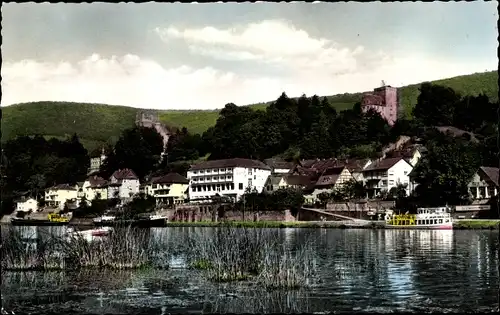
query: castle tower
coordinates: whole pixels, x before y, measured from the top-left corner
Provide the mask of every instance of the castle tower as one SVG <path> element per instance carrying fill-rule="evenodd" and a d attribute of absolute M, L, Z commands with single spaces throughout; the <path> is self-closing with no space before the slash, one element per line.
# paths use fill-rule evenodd
<path fill-rule="evenodd" d="M 379 113 L 388 123 L 391 127 L 395 123 L 397 119 L 399 103 L 398 96 L 398 89 L 394 87 L 388 86 L 384 86 L 374 89 L 373 93 L 365 93 L 362 100 L 361 104 L 361 108 L 363 112 L 367 112 L 368 110 L 372 109 Z"/>

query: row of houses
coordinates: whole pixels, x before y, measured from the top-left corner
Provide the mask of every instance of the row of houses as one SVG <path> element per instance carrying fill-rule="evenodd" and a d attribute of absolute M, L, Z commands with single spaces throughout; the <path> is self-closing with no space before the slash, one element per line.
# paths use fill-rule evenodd
<path fill-rule="evenodd" d="M 45 192 L 45 204 L 50 207 L 63 209 L 65 204 L 77 206 L 81 200 L 107 199 L 118 198 L 125 202 L 130 201 L 135 195 L 142 193 L 155 198 L 158 206 L 180 204 L 188 202 L 195 203 L 203 203 L 211 201 L 215 196 L 224 196 L 237 201 L 248 191 L 271 193 L 281 188 L 297 188 L 303 191 L 307 203 L 315 203 L 322 192 L 330 192 L 336 188 L 340 188 L 347 182 L 354 180 L 363 184 L 367 192 L 367 199 L 375 198 L 399 185 L 403 186 L 408 196 L 417 187 L 412 178 L 412 171 L 426 149 L 414 147 L 409 150 L 396 150 L 391 153 L 385 152 L 382 158 L 374 160 L 368 159 L 323 159 L 303 160 L 297 163 L 289 162 L 278 159 L 269 159 L 262 161 L 238 158 L 202 162 L 191 166 L 186 177 L 176 173 L 171 173 L 151 178 L 141 184 L 132 169 L 116 170 L 108 180 L 92 174 L 85 181 L 72 185 L 64 184 L 48 188 Z M 469 184 L 470 196 L 478 203 L 498 194 L 498 168 L 480 167 Z M 36 207 L 36 202 L 28 200 L 18 202 L 17 209 L 22 212 Z"/>
<path fill-rule="evenodd" d="M 122 169 L 114 172 L 108 180 L 96 175 L 91 175 L 83 182 L 79 182 L 75 185 L 65 184 L 56 185 L 45 190 L 44 199 L 44 203 L 46 207 L 60 210 L 64 209 L 65 205 L 72 209 L 78 207 L 83 200 L 91 201 L 94 200 L 119 199 L 124 203 L 131 201 L 133 197 L 141 193 L 152 196 L 156 199 L 158 205 L 167 204 L 176 204 L 183 203 L 187 200 L 188 180 L 184 177 L 176 173 L 170 173 L 163 176 L 152 178 L 145 183 L 141 184 L 136 174 L 130 169 Z M 37 211 L 39 202 L 32 198 L 17 200 L 16 205 L 16 211 Z"/>

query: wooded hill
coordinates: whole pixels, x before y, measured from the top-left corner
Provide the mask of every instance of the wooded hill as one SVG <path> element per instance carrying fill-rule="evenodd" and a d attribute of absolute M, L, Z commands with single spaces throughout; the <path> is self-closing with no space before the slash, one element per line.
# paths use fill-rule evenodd
<path fill-rule="evenodd" d="M 82 143 L 90 151 L 105 143 L 114 144 L 123 130 L 134 125 L 136 114 L 139 109 L 133 107 L 99 104 L 41 101 L 43 102 L 23 103 L 2 107 L 2 142 L 18 135 L 27 135 L 40 134 L 48 138 L 53 137 L 61 139 L 77 133 Z M 491 72 L 479 73 L 435 81 L 431 83 L 449 87 L 463 95 L 472 95 L 485 94 L 493 101 L 498 101 L 498 74 L 495 70 Z M 221 110 L 164 110 L 159 112 L 160 120 L 168 126 L 177 127 L 186 127 L 190 133 L 202 133 L 215 124 Z M 401 117 L 411 117 L 411 109 L 416 105 L 420 83 L 400 88 Z M 361 101 L 362 93 L 328 95 L 327 98 L 330 105 L 338 111 L 351 108 L 357 102 Z M 252 109 L 264 109 L 272 102 L 248 105 Z"/>

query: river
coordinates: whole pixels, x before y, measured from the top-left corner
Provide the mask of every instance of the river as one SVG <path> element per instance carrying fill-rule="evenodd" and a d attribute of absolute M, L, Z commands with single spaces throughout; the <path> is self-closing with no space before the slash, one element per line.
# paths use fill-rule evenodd
<path fill-rule="evenodd" d="M 308 240 L 312 240 L 318 259 L 318 270 L 317 281 L 309 287 L 293 290 L 281 290 L 267 291 L 250 283 L 213 283 L 205 279 L 199 271 L 186 269 L 183 258 L 183 247 L 188 235 L 202 231 L 209 232 L 214 228 L 174 227 L 150 229 L 150 237 L 165 242 L 168 249 L 171 269 L 165 270 L 109 271 L 88 270 L 82 271 L 19 272 L 2 271 L 1 295 L 3 308 L 16 313 L 46 314 L 50 313 L 93 314 L 130 314 L 217 313 L 362 312 L 448 312 L 491 311 L 498 306 L 498 231 L 351 230 L 329 229 L 280 229 L 282 240 L 288 247 L 293 248 Z M 62 228 L 33 227 L 33 231 L 41 235 L 42 229 L 50 229 L 49 233 L 60 233 Z"/>

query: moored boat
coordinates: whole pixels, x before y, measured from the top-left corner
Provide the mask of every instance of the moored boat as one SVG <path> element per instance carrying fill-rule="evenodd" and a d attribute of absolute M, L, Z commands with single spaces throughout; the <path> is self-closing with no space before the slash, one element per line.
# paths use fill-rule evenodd
<path fill-rule="evenodd" d="M 94 219 L 93 221 L 96 226 L 107 226 L 112 227 L 121 226 L 144 227 L 144 228 L 151 227 L 165 227 L 168 220 L 166 216 L 156 214 L 152 215 L 148 215 L 140 217 L 137 219 L 122 219 L 112 216 L 104 216 Z"/>
<path fill-rule="evenodd" d="M 417 208 L 417 214 L 390 214 L 386 215 L 386 228 L 407 229 L 453 229 L 453 220 L 447 207 L 440 207 L 436 208 Z"/>
<path fill-rule="evenodd" d="M 69 229 L 65 235 L 69 238 L 77 238 L 81 237 L 89 241 L 95 240 L 109 235 L 113 230 L 111 227 L 102 227 L 98 228 L 90 229 L 86 230 L 82 230 L 78 231 L 78 230 Z"/>
<path fill-rule="evenodd" d="M 11 224 L 15 226 L 45 226 L 49 225 L 52 226 L 59 226 L 68 225 L 69 221 L 69 219 L 58 214 L 54 213 L 49 213 L 47 219 L 16 218 L 12 218 L 11 220 Z"/>

